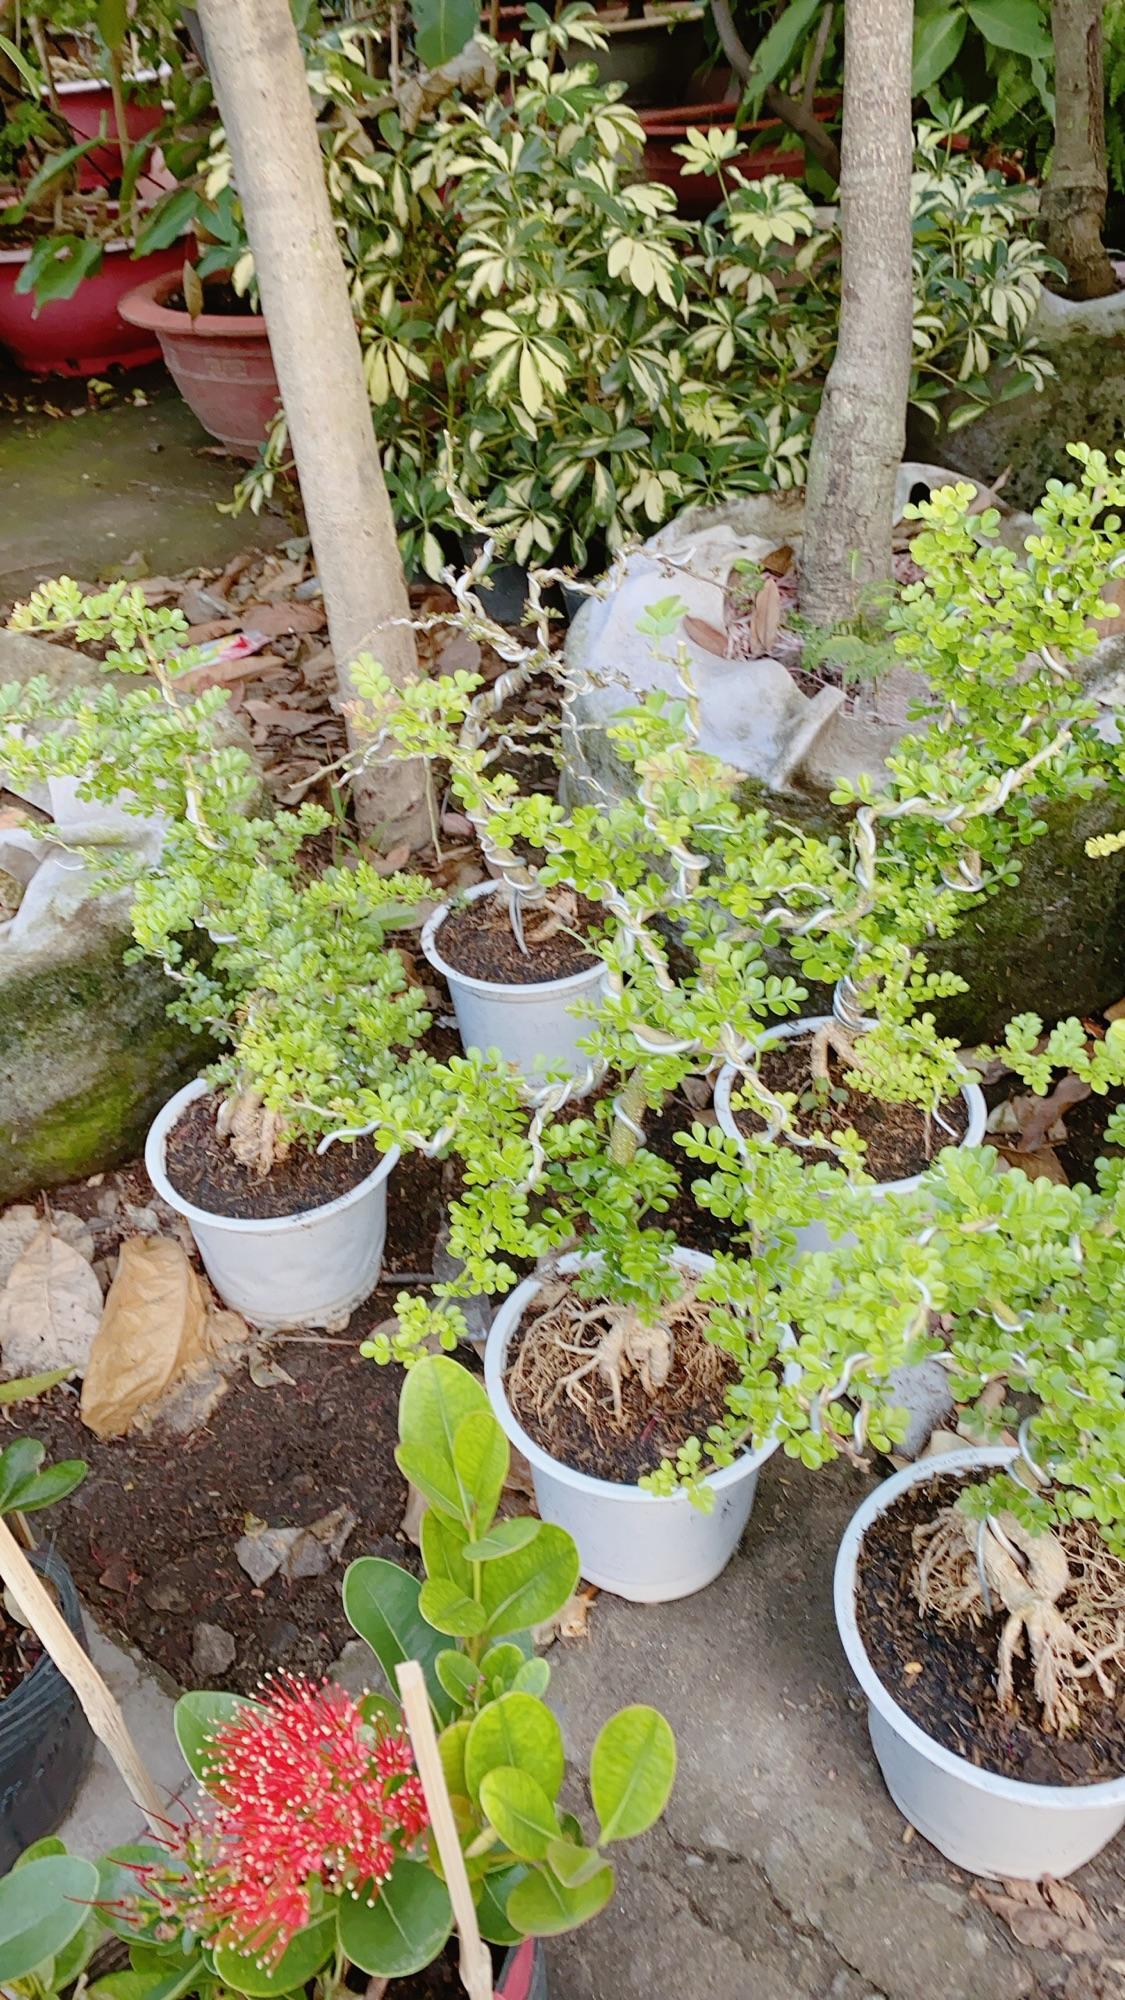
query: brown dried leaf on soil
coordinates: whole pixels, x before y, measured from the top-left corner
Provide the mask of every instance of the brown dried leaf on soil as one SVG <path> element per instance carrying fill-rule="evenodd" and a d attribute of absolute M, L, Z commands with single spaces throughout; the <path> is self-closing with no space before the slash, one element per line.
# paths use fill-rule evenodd
<path fill-rule="evenodd" d="M 973 1884 L 970 1895 L 1007 1924 L 1017 1941 L 1033 1948 L 1064 1951 L 1073 1956 L 1101 1953 L 1103 1940 L 1085 1898 L 1068 1884 L 1045 1876 L 1040 1884 L 1004 1879 L 1001 1891 L 994 1891 L 979 1883 Z"/>
<path fill-rule="evenodd" d="M 537 1649 L 545 1649 L 557 1639 L 570 1642 L 588 1639 L 589 1614 L 592 1606 L 599 1593 L 598 1586 L 584 1584 L 567 1601 L 553 1617 L 538 1624 L 532 1630 L 532 1642 Z"/>
<path fill-rule="evenodd" d="M 703 650 L 714 656 L 724 659 L 729 657 L 728 635 L 704 619 L 688 614 L 683 620 L 683 626 L 686 636 Z"/>
<path fill-rule="evenodd" d="M 64 1368 L 78 1374 L 87 1369 L 102 1315 L 102 1291 L 89 1261 L 76 1249 L 53 1232 L 49 1220 L 43 1220 L 13 1265 L 0 1298 L 0 1341 L 5 1369 L 11 1375 L 28 1375 Z"/>
<path fill-rule="evenodd" d="M 259 633 L 270 638 L 277 638 L 284 634 L 312 633 L 321 630 L 327 622 L 326 611 L 322 602 L 284 602 L 268 603 L 253 601 L 242 607 L 242 626 L 245 631 Z"/>
<path fill-rule="evenodd" d="M 769 654 L 780 629 L 782 614 L 782 602 L 778 584 L 773 576 L 767 575 L 756 595 L 750 617 L 749 632 L 750 656 L 756 658 Z"/>
<path fill-rule="evenodd" d="M 986 1135 L 985 1143 L 991 1145 L 1007 1167 L 1021 1172 L 1030 1180 L 1045 1178 L 1057 1185 L 1070 1186 L 1069 1177 L 1054 1147 L 1050 1145 L 1044 1145 L 1029 1152 L 1018 1146 L 1005 1145 L 997 1135 Z"/>
<path fill-rule="evenodd" d="M 123 1242 L 116 1272 L 89 1355 L 80 1404 L 82 1421 L 102 1439 L 123 1435 L 141 1414 L 149 1410 L 187 1371 L 204 1363 L 208 1354 L 207 1328 L 209 1297 L 178 1241 L 169 1237 L 138 1235 Z"/>
<path fill-rule="evenodd" d="M 400 1527 L 400 1533 L 416 1546 L 420 1546 L 422 1519 L 429 1504 L 425 1496 L 413 1483 L 407 1481 L 407 1499 Z"/>
<path fill-rule="evenodd" d="M 258 725 L 267 730 L 276 730 L 290 736 L 303 734 L 319 726 L 324 719 L 317 711 L 293 707 L 279 702 L 247 698 L 244 705 L 246 711 Z"/>

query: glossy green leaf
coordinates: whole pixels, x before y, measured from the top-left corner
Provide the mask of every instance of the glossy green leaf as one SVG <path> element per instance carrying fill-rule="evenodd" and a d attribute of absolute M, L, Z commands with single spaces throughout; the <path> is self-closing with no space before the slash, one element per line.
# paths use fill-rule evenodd
<path fill-rule="evenodd" d="M 338 1921 L 340 1945 L 346 1956 L 363 1971 L 374 1976 L 401 1978 L 428 1965 L 443 1947 L 452 1926 L 452 1911 L 446 1886 L 424 1864 L 399 1857 L 392 1873 L 368 1905 L 361 1888 L 358 1899 L 347 1895 L 341 1899 Z"/>
<path fill-rule="evenodd" d="M 112 50 L 119 50 L 124 43 L 128 27 L 128 15 L 127 0 L 97 0 L 95 19 L 98 30 L 106 44 Z"/>
<path fill-rule="evenodd" d="M 542 1524 L 538 1519 L 528 1516 L 521 1516 L 497 1522 L 479 1539 L 466 1545 L 465 1554 L 469 1561 L 491 1561 L 527 1546 L 539 1534 Z"/>
<path fill-rule="evenodd" d="M 102 243 L 96 238 L 81 238 L 72 234 L 41 238 L 22 269 L 14 289 L 22 295 L 33 294 L 37 310 L 47 303 L 71 298 L 84 280 L 100 269 L 103 253 Z"/>
<path fill-rule="evenodd" d="M 1042 12 L 1035 0 L 965 0 L 966 11 L 981 34 L 995 46 L 1032 58 L 1049 59 L 1053 53 L 1051 37 L 1046 29 Z"/>
<path fill-rule="evenodd" d="M 527 1662 L 528 1654 L 513 1640 L 506 1640 L 490 1647 L 482 1657 L 480 1664 L 481 1672 L 492 1693 L 506 1692 L 512 1686 L 521 1667 Z"/>
<path fill-rule="evenodd" d="M 552 1616 L 572 1595 L 579 1579 L 579 1556 L 572 1537 L 560 1527 L 545 1523 L 532 1543 L 482 1567 L 480 1574 L 481 1597 L 488 1615 L 488 1630 L 500 1635 L 528 1629 Z"/>
<path fill-rule="evenodd" d="M 5 35 L 0 34 L 0 50 L 20 75 L 32 94 L 33 98 L 37 98 L 40 90 L 41 80 L 39 74 L 28 62 L 15 42 Z"/>
<path fill-rule="evenodd" d="M 452 1580 L 438 1577 L 427 1579 L 422 1586 L 419 1599 L 419 1607 L 427 1622 L 440 1632 L 450 1636 L 474 1636 L 484 1631 L 487 1623 L 486 1614 L 479 1602 L 469 1596 Z"/>
<path fill-rule="evenodd" d="M 438 1737 L 438 1746 L 447 1788 L 452 1796 L 465 1798 L 469 1796 L 465 1765 L 467 1743 L 472 1724 L 470 1719 L 464 1718 L 447 1726 Z"/>
<path fill-rule="evenodd" d="M 188 226 L 198 218 L 201 204 L 199 195 L 193 187 L 178 187 L 154 206 L 147 216 L 136 238 L 135 255 L 140 256 L 169 247 L 183 235 Z"/>
<path fill-rule="evenodd" d="M 551 1870 L 561 1883 L 568 1887 L 580 1885 L 591 1879 L 604 1864 L 604 1859 L 597 1848 L 590 1848 L 571 1838 L 557 1838 L 549 1844 L 545 1857 Z"/>
<path fill-rule="evenodd" d="M 598 1913 L 612 1899 L 615 1883 L 615 1872 L 611 1864 L 605 1864 L 585 1882 L 565 1885 L 546 1867 L 534 1868 L 512 1891 L 508 1899 L 507 1914 L 511 1922 L 523 1935 L 548 1936 L 561 1934 L 577 1927 Z"/>
<path fill-rule="evenodd" d="M 559 1822 L 553 1803 L 536 1779 L 528 1771 L 508 1766 L 501 1766 L 486 1773 L 480 1782 L 479 1798 L 481 1809 L 506 1846 L 522 1860 L 536 1861 L 545 1858 L 549 1846 L 560 1834 Z"/>
<path fill-rule="evenodd" d="M 454 1465 L 454 1438 L 460 1424 L 468 1415 L 491 1415 L 483 1384 L 447 1355 L 431 1355 L 420 1360 L 406 1375 L 399 1403 L 399 1462 L 404 1472 L 409 1464 L 421 1470 L 406 1473 L 434 1505 L 469 1525 L 475 1497 L 466 1488 Z"/>
<path fill-rule="evenodd" d="M 458 1425 L 453 1444 L 453 1457 L 458 1477 L 463 1487 L 472 1497 L 475 1507 L 475 1519 L 478 1529 L 483 1530 L 492 1523 L 509 1469 L 510 1455 L 507 1439 L 491 1410 L 470 1413 Z"/>
<path fill-rule="evenodd" d="M 459 54 L 476 32 L 479 22 L 477 0 L 411 0 L 415 29 L 415 48 L 420 63 L 428 70 L 440 67 Z"/>
<path fill-rule="evenodd" d="M 911 88 L 915 96 L 930 88 L 945 72 L 956 59 L 967 29 L 967 15 L 959 0 L 954 0 L 954 4 L 927 10 L 918 9 L 915 16 Z"/>
<path fill-rule="evenodd" d="M 472 1722 L 466 1750 L 466 1776 L 470 1796 L 477 1801 L 482 1780 L 489 1771 L 510 1765 L 533 1775 L 552 1801 L 558 1796 L 565 1770 L 565 1756 L 561 1730 L 552 1712 L 530 1694 L 511 1692 L 490 1703 Z"/>
<path fill-rule="evenodd" d="M 215 1732 L 233 1719 L 242 1711 L 255 1705 L 245 1697 L 226 1691 L 197 1690 L 180 1697 L 174 1708 L 174 1727 L 178 1745 L 188 1769 L 197 1780 L 204 1782 L 205 1767 L 212 1753 L 211 1740 Z"/>
<path fill-rule="evenodd" d="M 778 17 L 755 49 L 746 91 L 746 106 L 753 116 L 758 115 L 765 89 L 785 76 L 793 65 L 795 54 L 811 23 L 821 11 L 825 0 L 792 0 Z"/>
<path fill-rule="evenodd" d="M 447 1649 L 438 1654 L 435 1664 L 437 1677 L 444 1691 L 460 1706 L 470 1705 L 482 1683 L 482 1672 L 480 1667 L 473 1662 L 463 1653 L 454 1649 Z"/>
<path fill-rule="evenodd" d="M 43 1858 L 67 1854 L 68 1850 L 65 1842 L 56 1836 L 46 1836 L 23 1850 L 12 1866 L 13 1873 L 28 1866 L 31 1862 Z"/>
<path fill-rule="evenodd" d="M 0 1405 L 35 1399 L 61 1383 L 69 1379 L 73 1371 L 64 1368 L 31 1376 L 11 1379 L 0 1385 Z"/>
<path fill-rule="evenodd" d="M 63 1950 L 83 1926 L 98 1891 L 98 1871 L 90 1861 L 66 1854 L 42 1857 L 0 1880 L 0 1983 L 11 1984 Z"/>
<path fill-rule="evenodd" d="M 252 1956 L 219 1946 L 214 1949 L 213 1957 L 216 1974 L 221 1982 L 253 2000 L 277 2000 L 303 1988 L 334 1954 L 336 1942 L 336 1915 L 334 1910 L 298 1934 L 287 1947 L 276 1967 L 271 1970 L 260 1966 Z"/>
<path fill-rule="evenodd" d="M 524 1864 L 516 1863 L 493 1871 L 483 1878 L 477 1895 L 476 1914 L 482 1937 L 489 1943 L 500 1945 L 511 1945 L 519 1942 L 523 1934 L 512 1925 L 506 1913 L 507 1900 L 513 1888 L 526 1877 Z"/>
<path fill-rule="evenodd" d="M 455 1708 L 435 1677 L 434 1663 L 443 1646 L 442 1637 L 427 1623 L 419 1609 L 420 1582 L 397 1566 L 377 1557 L 362 1557 L 348 1565 L 343 1582 L 343 1609 L 354 1630 L 372 1648 L 392 1692 L 397 1693 L 395 1668 L 406 1659 L 417 1659 L 423 1668 L 430 1698 L 439 1722 L 450 1720 Z"/>
<path fill-rule="evenodd" d="M 128 1969 L 123 1969 L 103 1976 L 86 1989 L 90 2000 L 148 2000 L 154 1989 L 154 1981 L 151 1973 Z"/>
<path fill-rule="evenodd" d="M 629 1838 L 644 1832 L 662 1814 L 671 1792 L 676 1772 L 676 1749 L 673 1731 L 664 1717 L 652 1707 L 637 1705 L 622 1710 L 605 1724 L 595 1741 L 590 1768 L 591 1795 L 604 1842 Z"/>
<path fill-rule="evenodd" d="M 545 1694 L 550 1681 L 550 1666 L 545 1658 L 537 1657 L 523 1662 L 515 1677 L 513 1685 L 516 1690 L 528 1693 L 540 1698 Z"/>
<path fill-rule="evenodd" d="M 105 1928 L 97 1911 L 91 1911 L 86 1914 L 83 1924 L 67 1944 L 55 1954 L 52 1985 L 56 1991 L 61 1991 L 74 1983 L 85 1969 L 94 1952 L 105 1938 Z"/>

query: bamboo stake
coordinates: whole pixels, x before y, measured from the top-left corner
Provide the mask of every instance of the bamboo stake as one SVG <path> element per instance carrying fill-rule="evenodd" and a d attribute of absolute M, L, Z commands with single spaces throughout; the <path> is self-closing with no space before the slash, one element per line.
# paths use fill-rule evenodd
<path fill-rule="evenodd" d="M 135 1803 L 144 1815 L 151 1831 L 160 1839 L 168 1829 L 167 1808 L 130 1735 L 119 1704 L 73 1633 L 7 1524 L 0 1517 L 0 1578 L 58 1669 L 74 1691 L 95 1734 L 107 1750 Z"/>
<path fill-rule="evenodd" d="M 422 1670 L 417 1661 L 409 1660 L 397 1665 L 396 1674 L 404 1713 L 429 1814 L 431 1829 L 438 1849 L 460 1939 L 460 1976 L 470 2000 L 494 2000 L 491 1956 L 479 1933 L 474 1903 L 441 1762 Z"/>

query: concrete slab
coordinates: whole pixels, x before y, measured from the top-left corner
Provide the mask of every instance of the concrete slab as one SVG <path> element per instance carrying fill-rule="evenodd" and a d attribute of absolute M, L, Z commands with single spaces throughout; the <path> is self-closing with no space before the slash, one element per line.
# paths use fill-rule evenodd
<path fill-rule="evenodd" d="M 223 515 L 218 503 L 229 500 L 239 470 L 233 461 L 204 454 L 210 442 L 161 368 L 135 372 L 114 381 L 115 398 L 103 407 L 86 409 L 86 385 L 61 381 L 37 384 L 6 372 L 0 379 L 0 600 L 17 598 L 42 580 L 64 572 L 89 583 L 112 576 L 116 567 L 138 552 L 149 574 L 176 574 L 191 567 L 220 567 L 244 546 L 271 547 L 293 531 L 281 516 Z M 131 400 L 135 389 L 146 399 L 142 406 Z M 65 415 L 47 415 L 46 403 Z"/>
<path fill-rule="evenodd" d="M 172 1719 L 174 1698 L 149 1664 L 98 1629 L 85 1612 L 91 1658 L 121 1706 L 140 1756 L 161 1794 L 168 1798 L 170 1818 L 175 1816 L 175 1803 L 191 1782 L 176 1742 Z M 72 1852 L 95 1860 L 115 1846 L 146 1837 L 145 1821 L 130 1797 L 107 1751 L 98 1743 L 91 1771 L 72 1809 L 56 1831 Z"/>
<path fill-rule="evenodd" d="M 724 1576 L 701 1595 L 663 1607 L 632 1606 L 602 1595 L 593 1606 L 588 1644 L 553 1648 L 551 1693 L 571 1749 L 584 1764 L 601 1723 L 620 1705 L 647 1700 L 664 1709 L 677 1733 L 681 1769 L 663 1826 L 620 1849 L 619 1893 L 609 1912 L 551 1947 L 552 1981 L 565 2000 L 652 2000 L 659 1995 L 689 1995 L 696 2000 L 1034 2000 L 1051 1994 L 1081 2000 L 1118 1992 L 1125 1951 L 1125 1845 L 1120 1841 L 1072 1880 L 1095 1908 L 1106 1943 L 1101 1963 L 1019 1947 L 969 1893 L 973 1883 L 908 1830 L 882 1786 L 867 1738 L 864 1710 L 839 1649 L 831 1608 L 831 1579 L 838 1537 L 870 1481 L 846 1466 L 815 1475 L 777 1457 L 763 1469 L 757 1504 L 741 1549 Z"/>

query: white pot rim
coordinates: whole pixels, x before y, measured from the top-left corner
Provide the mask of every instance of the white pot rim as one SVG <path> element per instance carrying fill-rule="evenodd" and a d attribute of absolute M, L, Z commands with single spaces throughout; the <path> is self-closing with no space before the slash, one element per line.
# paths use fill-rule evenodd
<path fill-rule="evenodd" d="M 593 965 L 573 974 L 549 980 L 522 982 L 505 982 L 491 981 L 463 972 L 442 957 L 436 941 L 440 928 L 459 905 L 499 891 L 503 886 L 502 882 L 491 879 L 473 885 L 458 897 L 442 904 L 432 912 L 423 927 L 420 940 L 423 952 L 429 963 L 446 978 L 469 990 L 484 996 L 499 995 L 507 998 L 540 999 L 548 995 L 563 996 L 581 991 L 601 978 L 605 971 L 604 961 L 596 957 Z"/>
<path fill-rule="evenodd" d="M 393 1147 L 383 1155 L 372 1173 L 332 1201 L 283 1216 L 260 1217 L 233 1217 L 204 1209 L 191 1202 L 174 1187 L 166 1173 L 164 1159 L 167 1136 L 189 1104 L 210 1092 L 212 1085 L 197 1077 L 175 1094 L 155 1117 L 145 1141 L 145 1168 L 156 1193 L 189 1222 L 241 1234 L 278 1233 L 335 1215 L 387 1177 L 400 1157 L 400 1148 Z"/>
<path fill-rule="evenodd" d="M 60 99 L 99 89 L 108 96 L 112 94 L 109 80 L 91 73 L 88 77 L 68 80 L 56 84 L 56 93 Z M 161 63 L 158 68 L 139 70 L 125 76 L 122 81 L 127 85 L 162 81 L 171 75 L 171 67 L 166 63 Z M 109 132 L 106 141 L 112 141 L 115 135 Z M 44 85 L 40 94 L 45 97 L 47 93 Z"/>
<path fill-rule="evenodd" d="M 874 1705 L 910 1747 L 923 1754 L 936 1768 L 996 1798 L 1029 1807 L 1078 1812 L 1125 1802 L 1125 1775 L 1088 1785 L 1048 1785 L 1005 1777 L 981 1768 L 936 1742 L 901 1708 L 873 1668 L 860 1634 L 856 1613 L 857 1568 L 863 1537 L 876 1518 L 912 1487 L 940 1475 L 1009 1465 L 1017 1453 L 1009 1446 L 969 1448 L 917 1461 L 882 1482 L 858 1508 L 842 1538 L 834 1572 L 834 1608 L 840 1639 L 852 1671 L 868 1701 Z"/>
<path fill-rule="evenodd" d="M 987 1122 L 987 1108 L 981 1087 L 966 1074 L 966 1080 L 961 1086 L 961 1094 L 967 1109 L 966 1130 L 956 1143 L 960 1148 L 982 1144 Z M 740 1075 L 734 1064 L 723 1065 L 716 1080 L 713 1098 L 715 1114 L 721 1130 L 728 1136 L 737 1136 L 739 1131 L 731 1105 L 731 1095 Z M 834 1016 L 824 1015 L 773 1024 L 763 1029 L 757 1043 L 758 1048 L 768 1048 L 778 1042 L 813 1033 L 833 1020 Z M 870 1192 L 900 1191 L 912 1188 L 919 1176 L 910 1176 L 900 1180 L 875 1183 Z"/>
<path fill-rule="evenodd" d="M 683 1495 L 655 1495 L 631 1483 L 610 1481 L 578 1471 L 547 1453 L 523 1428 L 509 1402 L 504 1385 L 504 1371 L 509 1343 L 521 1324 L 524 1311 L 547 1281 L 545 1275 L 535 1275 L 523 1281 L 503 1302 L 488 1333 L 484 1351 L 485 1381 L 493 1411 L 510 1441 L 524 1454 L 533 1468 L 581 1491 L 585 1497 L 661 1507 Z M 731 1464 L 708 1474 L 703 1482 L 717 1494 L 758 1468 L 777 1450 L 778 1438 L 770 1438 L 754 1452 L 743 1452 Z M 697 1274 L 712 1267 L 714 1260 L 704 1253 L 678 1247 L 671 1252 L 674 1263 Z M 555 1268 L 563 1277 L 574 1273 L 588 1258 L 576 1251 L 560 1258 Z"/>

